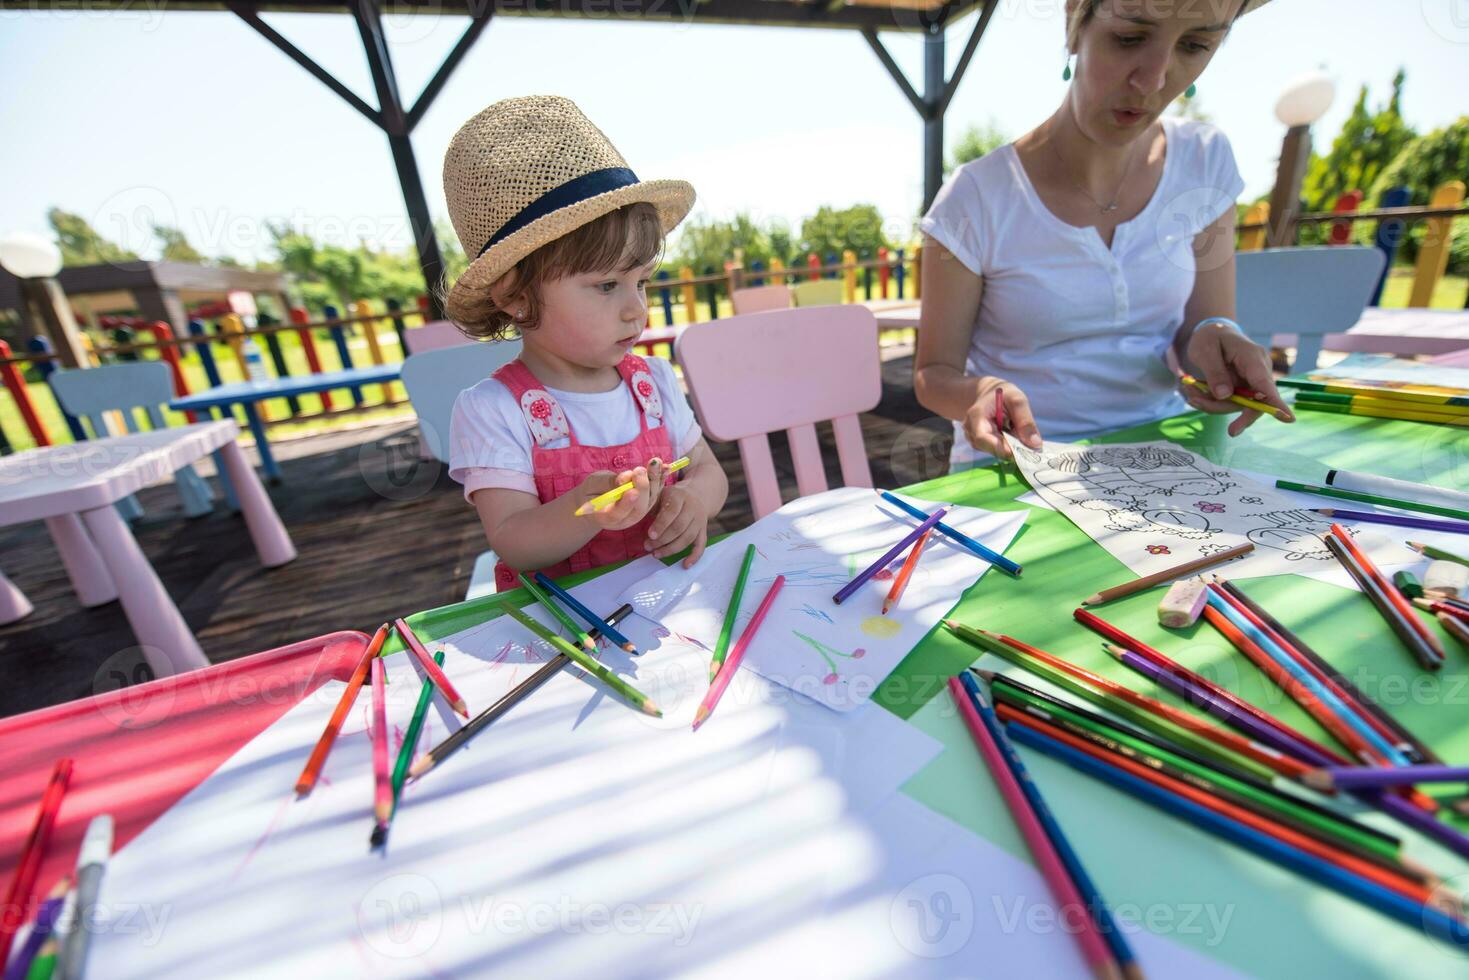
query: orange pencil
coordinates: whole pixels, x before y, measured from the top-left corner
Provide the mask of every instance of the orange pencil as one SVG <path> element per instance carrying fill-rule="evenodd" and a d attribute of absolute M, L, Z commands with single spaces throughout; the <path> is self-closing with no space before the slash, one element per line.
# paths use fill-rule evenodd
<path fill-rule="evenodd" d="M 295 788 L 299 798 L 309 794 L 317 781 L 321 770 L 350 709 L 366 679 L 373 659 L 377 656 L 391 628 L 385 622 L 376 632 L 365 649 L 363 656 L 354 670 L 323 732 L 297 781 Z"/>
<path fill-rule="evenodd" d="M 919 557 L 932 530 L 931 529 L 923 534 L 913 545 L 908 556 L 895 579 L 882 607 L 882 614 L 887 615 L 890 609 L 896 605 L 904 591 L 917 563 Z"/>
<path fill-rule="evenodd" d="M 1332 532 L 1357 561 L 1362 568 L 1379 586 L 1392 604 L 1424 642 L 1442 658 L 1446 656 L 1446 652 L 1437 638 L 1414 612 L 1413 608 L 1402 594 L 1359 547 L 1344 527 L 1334 522 L 1331 526 Z"/>
<path fill-rule="evenodd" d="M 428 653 L 412 630 L 403 619 L 399 618 L 394 621 L 394 625 L 408 648 L 419 661 L 430 678 L 454 710 L 465 717 L 469 717 L 467 705 L 443 671 Z"/>
<path fill-rule="evenodd" d="M 370 843 L 375 847 L 383 843 L 393 811 L 393 796 L 388 758 L 389 752 L 386 714 L 385 672 L 381 656 L 373 659 L 371 666 L 372 703 L 373 715 L 372 747 L 375 784 L 374 815 L 376 820 Z"/>

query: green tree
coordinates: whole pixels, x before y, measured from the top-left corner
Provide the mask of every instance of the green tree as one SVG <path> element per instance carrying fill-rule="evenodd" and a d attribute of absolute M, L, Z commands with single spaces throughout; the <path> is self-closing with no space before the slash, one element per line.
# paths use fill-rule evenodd
<path fill-rule="evenodd" d="M 154 224 L 153 232 L 161 246 L 161 256 L 162 260 L 206 264 L 208 260 L 189 243 L 184 232 L 180 229 Z"/>
<path fill-rule="evenodd" d="M 1363 85 L 1352 111 L 1325 157 L 1312 156 L 1301 192 L 1308 211 L 1330 210 L 1341 195 L 1355 189 L 1368 193 L 1374 186 L 1383 172 L 1417 135 L 1401 115 L 1401 97 L 1406 73 L 1400 68 L 1393 80 L 1392 93 L 1387 103 L 1373 111 L 1368 110 L 1368 87 Z"/>
<path fill-rule="evenodd" d="M 882 217 L 876 206 L 869 204 L 861 204 L 839 210 L 824 206 L 802 223 L 800 249 L 801 256 L 814 252 L 823 262 L 832 254 L 839 259 L 844 249 L 852 249 L 860 257 L 874 257 L 878 249 L 890 245 L 884 231 Z"/>
<path fill-rule="evenodd" d="M 758 260 L 767 267 L 773 254 L 771 234 L 748 213 L 740 212 L 727 222 L 707 217 L 694 218 L 685 222 L 665 264 L 671 275 L 677 275 L 678 269 L 686 265 L 694 269 L 696 274 L 702 274 L 708 267 L 721 272 L 725 262 L 733 260 L 737 249 L 742 252 L 746 269 Z M 785 240 L 789 248 L 789 234 L 787 230 Z M 790 256 L 781 254 L 783 261 Z"/>
<path fill-rule="evenodd" d="M 1437 187 L 1448 181 L 1459 180 L 1469 184 L 1469 116 L 1462 116 L 1452 124 L 1411 141 L 1382 172 L 1372 186 L 1368 200 L 1377 201 L 1386 190 L 1395 187 L 1409 188 L 1411 205 L 1426 205 Z M 1450 250 L 1449 270 L 1457 274 L 1469 273 L 1469 219 L 1459 218 L 1454 222 L 1455 236 Z M 1414 259 L 1425 230 L 1420 222 L 1411 228 L 1405 246 L 1405 258 Z"/>
<path fill-rule="evenodd" d="M 58 246 L 62 254 L 64 266 L 85 266 L 136 260 L 140 256 L 106 239 L 99 233 L 81 216 L 52 206 L 47 213 L 48 221 L 56 235 Z"/>
<path fill-rule="evenodd" d="M 1009 142 L 1009 137 L 1003 133 L 992 119 L 981 125 L 969 125 L 959 136 L 945 162 L 944 171 L 945 176 L 963 164 L 979 158 Z"/>

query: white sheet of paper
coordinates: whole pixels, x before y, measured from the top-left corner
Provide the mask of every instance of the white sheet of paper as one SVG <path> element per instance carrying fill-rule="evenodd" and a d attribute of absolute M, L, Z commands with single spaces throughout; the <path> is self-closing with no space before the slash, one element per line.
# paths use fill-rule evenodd
<path fill-rule="evenodd" d="M 625 592 L 623 598 L 679 635 L 713 652 L 748 544 L 758 549 L 731 639 L 734 644 L 778 574 L 786 577 L 785 585 L 746 652 L 744 665 L 773 681 L 841 712 L 866 704 L 876 688 L 991 565 L 942 535 L 932 533 L 899 604 L 884 617 L 880 608 L 906 552 L 839 606 L 831 596 L 921 523 L 868 489 L 845 488 L 798 499 L 716 544 L 691 570 L 672 565 Z M 1024 524 L 1024 511 L 996 513 L 968 507 L 954 507 L 943 522 L 1002 553 Z M 902 498 L 928 512 L 938 506 L 931 502 Z"/>

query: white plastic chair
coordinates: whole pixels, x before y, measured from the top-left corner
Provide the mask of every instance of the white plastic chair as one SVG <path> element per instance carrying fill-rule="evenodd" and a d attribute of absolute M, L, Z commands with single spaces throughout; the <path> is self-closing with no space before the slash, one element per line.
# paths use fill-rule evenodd
<path fill-rule="evenodd" d="M 519 355 L 522 344 L 518 341 L 475 342 L 411 354 L 403 364 L 401 379 L 419 419 L 420 444 L 434 459 L 448 463 L 448 438 L 454 403 L 462 391 L 491 376 L 493 372 Z M 477 557 L 465 599 L 471 599 L 495 592 L 494 569 L 496 558 L 492 551 L 487 550 Z"/>
<path fill-rule="evenodd" d="M 1344 333 L 1360 320 L 1385 264 L 1385 254 L 1373 247 L 1324 246 L 1269 249 L 1237 253 L 1237 319 L 1248 337 L 1268 348 L 1276 338 L 1294 336 L 1297 354 L 1290 370 L 1295 374 L 1315 367 L 1326 335 Z"/>
<path fill-rule="evenodd" d="M 105 438 L 111 434 L 104 419 L 104 412 L 119 411 L 129 432 L 142 432 L 135 410 L 143 409 L 152 429 L 167 428 L 167 423 L 160 408 L 173 397 L 172 379 L 168 365 L 160 361 L 115 364 L 85 369 L 59 370 L 50 375 L 49 382 L 62 410 L 90 424 L 93 438 Z M 188 464 L 175 473 L 174 479 L 186 516 L 195 518 L 213 511 L 214 494 L 207 482 Z M 116 505 L 126 520 L 136 520 L 144 512 L 134 497 L 127 497 Z M 218 474 L 231 507 L 235 507 L 235 499 L 220 455 L 217 451 L 214 455 Z"/>

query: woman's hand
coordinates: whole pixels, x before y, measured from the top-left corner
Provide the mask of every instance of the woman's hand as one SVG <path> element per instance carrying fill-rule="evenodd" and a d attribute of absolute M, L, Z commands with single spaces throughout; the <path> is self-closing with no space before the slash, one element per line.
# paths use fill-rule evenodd
<path fill-rule="evenodd" d="M 1238 436 L 1261 415 L 1258 410 L 1244 409 L 1227 399 L 1238 389 L 1247 390 L 1252 398 L 1274 406 L 1284 413 L 1281 421 L 1294 422 L 1294 415 L 1281 397 L 1274 383 L 1269 352 L 1234 329 L 1222 323 L 1207 323 L 1195 329 L 1189 339 L 1185 354 L 1187 362 L 1195 367 L 1197 377 L 1208 385 L 1214 397 L 1186 384 L 1181 386 L 1182 393 L 1191 406 L 1201 411 L 1218 414 L 1240 413 L 1228 426 L 1230 436 Z"/>
<path fill-rule="evenodd" d="M 579 519 L 592 521 L 604 530 L 622 530 L 635 524 L 643 518 L 658 499 L 662 473 L 661 464 L 654 462 L 658 467 L 659 479 L 656 485 L 649 479 L 649 469 L 641 466 L 623 472 L 598 471 L 589 475 L 575 491 L 575 501 L 578 507 L 600 495 L 630 481 L 634 486 L 608 508 L 592 512 Z"/>
<path fill-rule="evenodd" d="M 1008 430 L 1029 448 L 1039 450 L 1042 446 L 1042 439 L 1032 415 L 1027 397 L 1018 387 L 999 378 L 984 378 L 980 385 L 978 396 L 965 414 L 963 426 L 966 437 L 973 448 L 1001 459 L 1009 458 L 1011 453 L 1001 436 L 996 417 L 996 389 L 1001 390 Z"/>
<path fill-rule="evenodd" d="M 706 505 L 699 495 L 681 483 L 664 488 L 655 519 L 650 527 L 645 547 L 649 552 L 660 559 L 677 553 L 692 544 L 692 550 L 682 563 L 684 568 L 690 568 L 703 554 L 707 540 L 709 515 Z"/>

